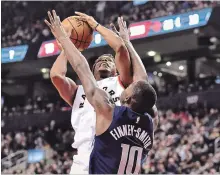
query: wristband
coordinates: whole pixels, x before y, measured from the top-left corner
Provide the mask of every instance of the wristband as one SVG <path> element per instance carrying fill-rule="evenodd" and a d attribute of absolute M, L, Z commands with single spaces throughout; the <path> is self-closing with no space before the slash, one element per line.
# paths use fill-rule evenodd
<path fill-rule="evenodd" d="M 95 26 L 94 30 L 98 31 L 96 30 L 97 28 L 97 27 L 101 24 L 97 23 L 96 28 Z"/>

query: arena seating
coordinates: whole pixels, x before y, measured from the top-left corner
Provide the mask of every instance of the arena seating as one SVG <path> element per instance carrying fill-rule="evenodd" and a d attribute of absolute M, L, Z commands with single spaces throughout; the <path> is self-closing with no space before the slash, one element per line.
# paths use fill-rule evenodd
<path fill-rule="evenodd" d="M 108 26 L 112 22 L 116 22 L 118 14 L 123 15 L 125 20 L 129 22 L 134 22 L 173 14 L 186 12 L 186 11 L 198 9 L 216 5 L 216 4 L 220 2 L 208 1 L 195 1 L 197 2 L 190 1 L 180 2 L 170 1 L 156 2 L 150 1 L 143 5 L 138 6 L 134 6 L 131 2 L 123 1 L 119 1 L 115 2 L 108 1 L 104 3 L 101 13 L 98 9 L 98 1 L 73 2 L 32 2 L 16 1 L 16 3 L 10 2 L 6 2 L 2 3 L 2 28 L 1 32 L 2 36 L 2 47 L 7 47 L 16 45 L 34 43 L 38 41 L 43 41 L 53 37 L 52 36 L 47 27 L 43 21 L 47 15 L 47 9 L 55 9 L 60 16 L 61 19 L 64 19 L 65 17 L 74 15 L 74 11 L 81 11 L 93 16 L 102 24 Z M 86 2 L 86 10 L 85 7 L 85 2 Z"/>
<path fill-rule="evenodd" d="M 164 82 L 160 87 L 153 83 L 158 95 L 158 99 L 157 103 L 159 118 L 159 125 L 155 133 L 154 145 L 142 166 L 142 174 L 214 174 L 220 172 L 220 113 L 219 98 L 220 90 L 219 79 L 217 74 L 211 74 L 205 78 L 201 79 L 197 76 L 194 81 L 187 81 L 187 78 L 178 77 L 176 81 Z M 52 97 L 48 95 L 42 96 L 35 95 L 34 90 L 34 86 L 28 86 L 36 80 L 39 81 L 43 80 L 40 73 L 40 77 L 33 75 L 35 77 L 13 77 L 13 81 L 18 80 L 20 84 L 24 83 L 23 79 L 32 80 L 27 85 L 30 96 L 20 95 L 14 96 L 6 93 L 2 94 L 1 143 L 2 173 L 13 174 L 65 174 L 69 173 L 72 162 L 72 158 L 76 151 L 71 146 L 74 140 L 74 131 L 71 126 L 70 120 L 71 114 L 71 107 L 60 98 L 54 87 L 48 86 L 48 89 L 53 89 L 56 94 L 51 91 Z M 68 16 L 74 15 L 74 11 L 81 11 L 93 16 L 102 24 L 107 26 L 112 22 L 116 22 L 118 15 L 123 15 L 125 20 L 129 23 L 169 15 L 186 12 L 207 7 L 211 7 L 220 3 L 216 1 L 160 1 L 148 1 L 147 3 L 137 6 L 133 5 L 133 1 L 103 2 L 94 1 L 56 2 L 44 2 L 18 1 L 14 2 L 4 1 L 2 5 L 2 47 L 7 47 L 24 44 L 28 44 L 31 58 L 22 62 L 13 64 L 29 64 L 28 61 L 33 62 L 42 61 L 42 59 L 35 59 L 38 54 L 32 55 L 31 48 L 36 42 L 39 46 L 42 42 L 54 38 L 43 20 L 47 15 L 47 10 L 55 9 L 62 19 Z M 2 79 L 2 83 L 10 80 L 11 76 L 6 76 L 10 71 L 5 68 L 5 75 Z M 8 83 L 5 89 L 10 85 L 13 92 L 16 83 L 12 84 Z M 213 57 L 214 64 L 219 64 L 218 60 Z M 48 85 L 49 79 L 43 83 Z M 38 94 L 45 94 L 49 93 L 45 89 L 45 93 Z M 184 60 L 191 59 L 186 56 Z M 36 52 L 40 49 L 36 47 Z M 156 70 L 151 70 L 151 74 Z M 55 57 L 50 59 L 52 62 Z M 38 67 L 41 74 L 40 68 L 44 67 Z"/>
<path fill-rule="evenodd" d="M 152 150 L 143 165 L 142 173 L 151 173 L 156 174 L 173 173 L 177 174 L 182 173 L 202 173 L 209 174 L 219 172 L 219 162 L 220 154 L 219 149 L 214 148 L 219 144 L 220 113 L 218 109 L 212 108 L 207 108 L 197 105 L 199 106 L 189 106 L 185 109 L 179 109 L 159 110 L 160 123 L 155 135 L 154 146 Z M 41 174 L 43 173 L 64 174 L 69 172 L 74 151 L 71 147 L 74 133 L 72 129 L 61 129 L 51 122 L 50 125 L 43 128 L 30 128 L 26 131 L 15 131 L 6 133 L 1 135 L 2 142 L 1 151 L 2 158 L 3 158 L 19 150 L 39 149 L 43 149 L 49 148 L 53 149 L 53 155 L 51 158 L 42 160 L 38 162 L 27 164 L 27 168 L 7 173 L 32 173 Z M 218 138 L 218 142 L 214 142 Z"/>

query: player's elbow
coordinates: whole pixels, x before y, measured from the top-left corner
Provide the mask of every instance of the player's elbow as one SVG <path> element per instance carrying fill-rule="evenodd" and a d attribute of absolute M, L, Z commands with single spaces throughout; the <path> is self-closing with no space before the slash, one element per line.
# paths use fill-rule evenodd
<path fill-rule="evenodd" d="M 57 73 L 58 72 L 50 71 L 50 78 L 53 83 L 55 83 L 64 78 L 63 77 L 62 75 Z"/>
<path fill-rule="evenodd" d="M 51 80 L 59 76 L 55 71 L 51 70 L 50 72 L 50 76 Z"/>

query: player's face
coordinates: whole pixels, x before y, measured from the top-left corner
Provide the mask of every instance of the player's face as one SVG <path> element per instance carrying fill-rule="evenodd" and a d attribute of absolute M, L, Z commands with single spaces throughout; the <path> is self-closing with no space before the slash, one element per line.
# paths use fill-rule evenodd
<path fill-rule="evenodd" d="M 135 84 L 136 83 L 133 83 L 129 85 L 122 93 L 120 97 L 120 101 L 122 105 L 130 107 L 131 100 L 132 94 L 133 96 L 133 91 L 135 87 L 134 88 Z"/>
<path fill-rule="evenodd" d="M 116 75 L 116 68 L 115 64 L 112 59 L 113 58 L 111 58 L 107 56 L 104 56 L 100 58 L 95 62 L 94 75 L 96 79 L 97 80 L 110 77 Z"/>

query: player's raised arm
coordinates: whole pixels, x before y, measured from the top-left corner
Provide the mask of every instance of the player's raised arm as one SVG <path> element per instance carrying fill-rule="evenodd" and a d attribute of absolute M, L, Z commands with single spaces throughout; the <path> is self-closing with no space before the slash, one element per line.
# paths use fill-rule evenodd
<path fill-rule="evenodd" d="M 67 60 L 63 50 L 59 56 L 58 56 L 51 69 L 50 74 L 51 81 L 58 91 L 61 97 L 71 106 L 72 106 L 77 89 L 77 86 L 74 81 L 67 77 L 66 78 L 67 66 Z"/>
<path fill-rule="evenodd" d="M 133 80 L 134 81 L 144 80 L 148 80 L 148 76 L 146 70 L 140 57 L 136 51 L 135 50 L 129 38 L 129 31 L 125 22 L 122 17 L 118 17 L 119 32 L 118 32 L 113 24 L 111 24 L 111 26 L 114 32 L 118 34 L 123 40 L 129 52 L 131 61 L 132 62 Z M 151 114 L 152 118 L 153 116 L 154 130 L 156 130 L 159 120 L 158 114 L 156 106 L 155 105 L 152 109 Z"/>
<path fill-rule="evenodd" d="M 49 11 L 48 14 L 50 20 L 50 24 L 46 19 L 45 22 L 50 28 L 53 34 L 60 43 L 62 46 L 66 55 L 68 60 L 81 81 L 83 87 L 87 98 L 90 103 L 94 108 L 96 110 L 97 116 L 100 116 L 111 117 L 112 110 L 112 106 L 110 102 L 110 100 L 106 92 L 98 87 L 97 83 L 90 69 L 87 61 L 83 55 L 81 53 L 74 45 L 70 40 L 61 24 L 59 17 L 57 16 L 55 11 L 53 9 L 53 17 Z"/>
<path fill-rule="evenodd" d="M 119 73 L 120 79 L 123 85 L 126 87 L 130 84 L 131 84 L 133 79 L 132 78 L 131 67 L 131 63 L 128 51 L 121 37 L 120 37 L 112 31 L 110 30 L 98 23 L 97 22 L 92 16 L 89 16 L 83 13 L 77 12 L 75 13 L 80 16 L 80 18 L 88 22 L 89 25 L 95 30 L 100 33 L 107 42 L 109 45 L 115 52 L 116 53 L 115 58 L 116 67 Z"/>
<path fill-rule="evenodd" d="M 116 34 L 117 32 L 119 35 L 123 40 L 129 52 L 131 61 L 132 62 L 133 80 L 134 81 L 143 80 L 147 80 L 148 78 L 147 73 L 140 57 L 136 51 L 135 50 L 131 42 L 130 43 L 129 35 L 129 31 L 128 29 L 125 20 L 124 22 L 122 17 L 118 17 L 119 32 L 116 30 L 113 24 L 111 24 L 112 27 Z"/>

